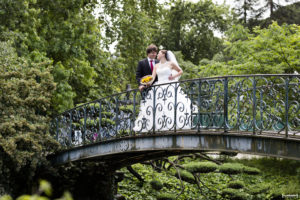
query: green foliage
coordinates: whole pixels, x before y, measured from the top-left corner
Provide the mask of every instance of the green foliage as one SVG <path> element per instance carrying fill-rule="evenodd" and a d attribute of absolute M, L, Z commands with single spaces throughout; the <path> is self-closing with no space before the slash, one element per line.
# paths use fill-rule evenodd
<path fill-rule="evenodd" d="M 222 191 L 222 196 L 231 200 L 245 200 L 249 199 L 249 195 L 248 194 L 243 192 L 236 189 L 228 188 L 227 188 Z"/>
<path fill-rule="evenodd" d="M 176 51 L 181 51 L 185 59 L 197 65 L 199 61 L 204 58 L 212 58 L 214 54 L 222 49 L 222 43 L 220 39 L 214 36 L 213 30 L 217 30 L 221 32 L 227 29 L 227 27 L 231 22 L 231 16 L 227 7 L 216 5 L 211 1 L 199 1 L 196 3 L 189 1 L 176 0 L 178 1 L 170 1 L 169 5 L 170 9 L 163 10 L 162 15 L 162 19 L 158 21 L 160 25 L 159 33 L 155 37 L 155 43 L 162 46 L 163 48 Z"/>
<path fill-rule="evenodd" d="M 123 136 L 121 137 L 125 136 L 128 136 L 130 134 L 130 130 L 128 129 L 123 130 L 125 129 L 123 129 L 118 132 L 118 136 Z"/>
<path fill-rule="evenodd" d="M 230 175 L 242 173 L 245 166 L 241 164 L 237 163 L 225 163 L 219 166 L 219 171 L 226 174 L 230 174 Z"/>
<path fill-rule="evenodd" d="M 104 24 L 108 45 L 114 42 L 114 41 L 118 41 L 116 48 L 116 55 L 124 60 L 120 61 L 123 63 L 125 68 L 127 81 L 128 80 L 135 84 L 135 73 L 137 64 L 140 59 L 146 56 L 146 48 L 153 40 L 152 38 L 159 27 L 155 23 L 160 19 L 160 15 L 158 15 L 159 8 L 158 7 L 158 3 L 156 0 L 144 1 L 130 1 L 122 0 L 117 3 L 111 1 L 105 0 L 101 2 L 104 12 L 99 14 L 101 18 L 105 19 L 109 16 L 110 23 Z"/>
<path fill-rule="evenodd" d="M 176 51 L 172 53 L 174 53 L 178 62 L 178 63 L 184 72 L 180 79 L 183 80 L 196 78 L 200 78 L 194 76 L 197 75 L 199 70 L 199 67 L 191 62 L 192 61 L 184 60 L 183 55 L 180 51 Z"/>
<path fill-rule="evenodd" d="M 256 27 L 251 34 L 248 29 L 243 27 L 240 25 L 234 25 L 227 33 L 228 39 L 225 43 L 226 48 L 223 54 L 223 62 L 211 60 L 200 67 L 200 72 L 196 75 L 202 77 L 222 75 L 257 74 L 264 74 L 293 73 L 300 70 L 299 56 L 300 54 L 298 46 L 300 45 L 300 26 L 294 25 L 285 25 L 280 26 L 275 22 L 267 28 L 262 29 L 258 27 Z"/>
<path fill-rule="evenodd" d="M 261 27 L 266 27 L 271 24 L 272 24 L 273 21 L 277 21 L 279 25 L 281 25 L 285 23 L 288 24 L 295 24 L 300 25 L 300 2 L 295 2 L 295 3 L 288 5 L 284 6 L 280 6 L 278 9 L 273 12 L 272 16 L 257 22 Z"/>
<path fill-rule="evenodd" d="M 175 200 L 176 199 L 176 195 L 168 193 L 160 193 L 159 196 L 158 194 L 156 199 L 159 200 Z"/>
<path fill-rule="evenodd" d="M 248 166 L 244 167 L 243 172 L 251 175 L 256 175 L 260 173 L 260 170 L 256 168 L 252 167 L 246 167 Z"/>
<path fill-rule="evenodd" d="M 50 183 L 44 180 L 41 180 L 40 183 L 38 191 L 33 195 L 22 195 L 15 199 L 18 200 L 49 200 L 52 192 L 52 188 Z M 65 192 L 61 198 L 55 200 L 71 200 L 73 199 L 70 193 L 69 192 Z M 5 195 L 1 197 L 0 196 L 0 200 L 14 200 L 9 195 Z M 40 195 L 44 193 L 47 196 L 42 196 Z"/>
<path fill-rule="evenodd" d="M 149 166 L 140 164 L 136 164 L 132 166 L 134 170 L 138 172 L 142 177 L 145 181 L 143 184 L 133 176 L 126 169 L 122 169 L 123 172 L 125 172 L 125 179 L 119 183 L 118 188 L 118 192 L 123 195 L 127 199 L 133 199 L 131 200 L 139 199 L 152 200 L 157 197 L 157 191 L 153 189 L 150 183 L 154 179 L 162 183 L 164 187 L 158 192 L 163 193 L 167 193 L 178 194 L 179 180 L 173 175 L 176 173 L 162 171 L 161 174 L 155 171 Z M 179 199 L 198 198 L 198 190 L 196 185 L 187 183 L 188 182 L 183 182 L 184 186 L 188 188 L 180 197 Z"/>
<path fill-rule="evenodd" d="M 111 58 L 110 53 L 104 52 L 101 47 L 101 21 L 96 19 L 92 13 L 98 1 L 93 0 L 49 1 L 36 0 L 15 1 L 11 4 L 9 0 L 5 0 L 0 3 L 0 8 L 5 8 L 4 12 L 0 12 L 1 19 L 0 34 L 0 39 L 5 41 L 9 39 L 13 41 L 13 46 L 16 50 L 19 56 L 27 57 L 31 61 L 33 52 L 43 55 L 53 62 L 53 70 L 51 70 L 56 86 L 51 103 L 51 107 L 56 112 L 61 112 L 72 107 L 79 102 L 84 102 L 105 96 L 113 92 L 120 91 L 124 78 L 117 75 L 124 71 L 120 59 Z"/>
<path fill-rule="evenodd" d="M 221 40 L 214 36 L 213 30 L 225 31 L 230 22 L 231 16 L 227 7 L 215 5 L 210 1 L 200 1 L 195 3 L 178 0 L 174 1 L 166 1 L 163 4 L 156 0 L 140 1 L 129 1 L 123 0 L 116 2 L 105 0 L 100 2 L 104 12 L 99 13 L 101 20 L 105 21 L 104 26 L 106 37 L 105 43 L 109 45 L 117 41 L 115 48 L 117 57 L 123 59 L 127 78 L 132 84 L 136 84 L 135 77 L 137 62 L 146 56 L 146 47 L 151 43 L 155 43 L 158 47 L 181 52 L 185 60 L 188 60 L 183 68 L 187 69 L 193 63 L 197 63 L 203 58 L 212 58 L 212 56 L 223 48 Z"/>
<path fill-rule="evenodd" d="M 163 184 L 158 180 L 152 180 L 150 183 L 151 187 L 156 190 L 161 190 L 163 188 Z"/>
<path fill-rule="evenodd" d="M 233 181 L 228 184 L 228 188 L 239 189 L 244 188 L 245 185 L 244 184 L 242 181 Z"/>
<path fill-rule="evenodd" d="M 128 199 L 142 199 L 149 200 L 157 197 L 157 192 L 152 189 L 150 182 L 153 180 L 157 180 L 165 186 L 160 191 L 160 193 L 168 193 L 177 196 L 180 192 L 181 194 L 176 198 L 181 200 L 188 199 L 218 199 L 222 200 L 229 199 L 252 199 L 263 200 L 283 194 L 299 194 L 299 189 L 298 180 L 294 178 L 296 171 L 298 162 L 285 160 L 285 162 L 277 159 L 270 159 L 262 158 L 264 159 L 242 160 L 235 159 L 233 164 L 231 158 L 219 167 L 226 166 L 231 169 L 234 168 L 237 172 L 242 172 L 249 167 L 257 166 L 260 170 L 260 173 L 255 176 L 245 173 L 240 173 L 230 177 L 226 174 L 217 172 L 215 173 L 208 173 L 194 174 L 201 182 L 195 180 L 194 176 L 189 172 L 184 169 L 180 169 L 180 176 L 183 181 L 178 180 L 179 176 L 173 167 L 170 171 L 164 170 L 158 172 L 149 166 L 140 164 L 133 165 L 134 170 L 140 174 L 145 181 L 143 185 L 126 170 L 122 170 L 125 174 L 125 179 L 119 183 L 119 192 Z M 192 158 L 187 158 L 180 161 L 180 166 L 188 166 L 189 163 L 201 163 L 198 159 Z M 293 175 L 278 173 L 280 171 L 290 167 L 288 166 L 291 165 L 290 171 Z M 168 159 L 174 161 L 178 160 L 172 157 Z M 185 190 L 181 191 L 181 183 L 183 186 Z M 166 168 L 168 168 L 168 164 L 166 164 Z"/>
<path fill-rule="evenodd" d="M 218 165 L 212 162 L 190 162 L 190 163 L 183 165 L 186 170 L 192 173 L 207 173 L 215 171 L 218 167 Z"/>
<path fill-rule="evenodd" d="M 99 124 L 99 119 L 94 120 L 94 119 L 87 118 L 86 121 L 85 123 L 84 121 L 84 119 L 80 119 L 80 124 L 76 123 L 73 124 L 77 127 L 81 126 L 85 125 L 83 124 L 86 123 L 86 126 L 89 127 L 98 126 Z M 102 118 L 101 121 L 101 126 L 115 125 L 115 121 L 112 120 L 107 118 Z"/>
<path fill-rule="evenodd" d="M 261 158 L 252 158 L 251 160 L 247 159 L 240 159 L 239 162 L 247 166 L 252 167 L 258 168 L 261 171 L 267 171 L 271 174 L 276 174 L 280 176 L 293 176 L 296 174 L 296 170 L 300 167 L 300 162 L 295 160 L 283 159 L 274 158 L 270 157 L 263 157 Z M 232 160 L 228 160 L 229 162 Z"/>
<path fill-rule="evenodd" d="M 127 113 L 132 113 L 133 111 L 133 105 L 128 105 L 124 106 L 120 106 L 119 109 L 124 112 Z"/>
<path fill-rule="evenodd" d="M 272 186 L 268 183 L 261 183 L 259 184 L 253 185 L 248 188 L 250 194 L 253 195 L 258 195 L 264 193 L 266 193 L 271 187 Z"/>
<path fill-rule="evenodd" d="M 193 174 L 186 170 L 179 170 L 179 172 L 176 171 L 175 176 L 176 177 L 183 180 L 184 181 L 188 182 L 189 183 L 194 184 L 196 183 L 195 176 L 194 178 Z"/>
<path fill-rule="evenodd" d="M 3 184 L 18 192 L 22 192 L 22 190 L 16 182 L 24 182 L 24 185 L 29 184 L 32 180 L 37 170 L 37 167 L 47 163 L 45 156 L 57 148 L 58 144 L 50 135 L 48 131 L 50 122 L 49 114 L 50 104 L 55 86 L 51 72 L 51 61 L 42 55 L 38 53 L 34 55 L 32 60 L 29 61 L 24 58 L 18 56 L 10 42 L 0 42 L 0 83 L 1 87 L 0 94 L 0 106 L 1 110 L 0 115 L 1 120 L 0 127 L 0 179 Z M 15 178 L 22 175 L 20 178 Z"/>
<path fill-rule="evenodd" d="M 297 167 L 296 174 L 296 179 L 297 179 L 300 185 L 300 166 L 298 169 Z"/>

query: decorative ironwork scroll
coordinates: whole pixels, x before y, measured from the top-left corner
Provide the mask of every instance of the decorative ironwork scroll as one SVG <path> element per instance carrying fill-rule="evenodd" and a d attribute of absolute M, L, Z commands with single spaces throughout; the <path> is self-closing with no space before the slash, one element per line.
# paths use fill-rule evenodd
<path fill-rule="evenodd" d="M 54 133 L 56 140 L 66 147 L 80 146 L 101 141 L 144 134 L 166 134 L 192 130 L 200 135 L 203 130 L 221 131 L 226 132 L 233 131 L 241 133 L 266 134 L 276 134 L 285 137 L 300 135 L 300 75 L 285 74 L 287 75 L 258 75 L 230 76 L 196 79 L 151 86 L 142 93 L 135 89 L 86 103 L 65 112 L 53 119 L 50 130 Z"/>

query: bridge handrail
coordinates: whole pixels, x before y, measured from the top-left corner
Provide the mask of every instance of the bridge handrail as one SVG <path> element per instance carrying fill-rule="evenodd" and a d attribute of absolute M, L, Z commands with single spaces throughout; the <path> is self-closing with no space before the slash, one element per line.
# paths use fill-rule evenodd
<path fill-rule="evenodd" d="M 274 132 L 285 137 L 293 136 L 297 136 L 300 131 L 300 75 L 296 74 L 257 74 L 253 75 L 237 75 L 210 77 L 185 80 L 151 86 L 149 92 L 141 94 L 138 89 L 134 89 L 104 97 L 78 106 L 63 112 L 54 118 L 52 125 L 52 130 L 60 143 L 66 146 L 79 146 L 87 143 L 91 143 L 117 137 L 148 133 L 155 134 L 155 132 L 168 131 L 176 132 L 185 129 L 187 125 L 198 132 L 204 129 L 214 130 L 221 129 L 227 132 L 231 130 L 244 131 L 251 131 L 255 134 L 261 134 L 264 132 Z M 168 115 L 174 111 L 173 122 L 167 127 L 168 120 L 163 121 L 166 125 L 160 128 L 154 127 L 158 122 L 157 120 L 143 130 L 142 126 L 147 125 L 147 122 L 135 121 L 138 116 L 136 112 L 138 107 L 149 100 L 148 95 L 154 95 L 150 98 L 153 103 L 153 107 L 148 105 L 147 110 L 151 110 L 154 122 L 158 116 L 156 113 L 158 109 L 164 110 L 169 109 Z M 185 100 L 192 103 L 183 106 L 187 113 L 182 126 L 179 126 L 179 120 L 177 115 L 184 115 L 178 109 L 183 102 L 177 102 L 179 95 L 182 101 L 182 93 L 185 97 Z M 139 131 L 133 129 L 138 123 L 142 125 Z M 173 109 L 162 106 L 163 103 L 168 103 Z M 165 100 L 159 98 L 154 96 L 160 96 Z M 106 116 L 102 119 L 104 112 Z M 172 117 L 166 116 L 168 118 L 172 120 Z"/>
<path fill-rule="evenodd" d="M 218 79 L 233 78 L 252 77 L 271 77 L 269 76 L 278 77 L 282 77 L 280 76 L 289 77 L 299 77 L 300 75 L 298 74 L 252 74 L 248 75 L 236 75 L 218 76 L 206 77 L 193 79 L 189 79 L 177 81 L 171 82 L 174 83 L 181 83 L 199 80 L 209 80 Z M 82 107 L 88 104 L 97 102 L 104 99 L 114 96 L 116 96 L 130 92 L 134 92 L 134 91 L 138 92 L 138 88 L 134 88 L 136 89 L 132 89 L 117 93 L 94 100 L 84 103 L 80 104 L 80 105 L 62 112 L 55 116 L 55 117 L 61 115 L 70 111 L 77 108 Z M 168 85 L 170 83 L 164 83 L 162 84 L 157 84 L 156 86 Z M 154 86 L 150 86 L 150 88 L 152 87 Z"/>

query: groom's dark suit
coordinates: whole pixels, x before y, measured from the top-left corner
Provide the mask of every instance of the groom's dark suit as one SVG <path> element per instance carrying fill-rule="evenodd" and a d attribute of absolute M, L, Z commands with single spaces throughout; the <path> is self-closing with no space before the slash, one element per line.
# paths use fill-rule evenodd
<path fill-rule="evenodd" d="M 136 72 L 136 79 L 139 86 L 141 85 L 140 83 L 140 79 L 144 76 L 148 75 L 152 75 L 152 73 L 149 63 L 148 58 L 146 58 L 144 59 L 140 61 L 139 61 Z M 159 61 L 155 59 L 155 63 L 156 65 Z M 156 77 L 153 83 L 157 81 L 157 75 Z"/>

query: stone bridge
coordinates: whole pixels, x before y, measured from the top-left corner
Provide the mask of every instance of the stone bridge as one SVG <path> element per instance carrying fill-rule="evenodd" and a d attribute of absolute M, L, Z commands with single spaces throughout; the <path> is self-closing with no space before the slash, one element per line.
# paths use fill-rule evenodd
<path fill-rule="evenodd" d="M 225 151 L 279 157 L 300 160 L 300 75 L 287 74 L 283 75 L 258 75 L 230 76 L 196 79 L 151 86 L 148 91 L 141 93 L 137 90 L 130 90 L 80 105 L 57 116 L 51 124 L 51 129 L 57 140 L 65 149 L 50 157 L 54 164 L 63 164 L 70 161 L 89 160 L 103 161 L 117 168 L 146 160 L 158 158 L 165 156 L 184 154 L 194 152 L 221 152 Z"/>

